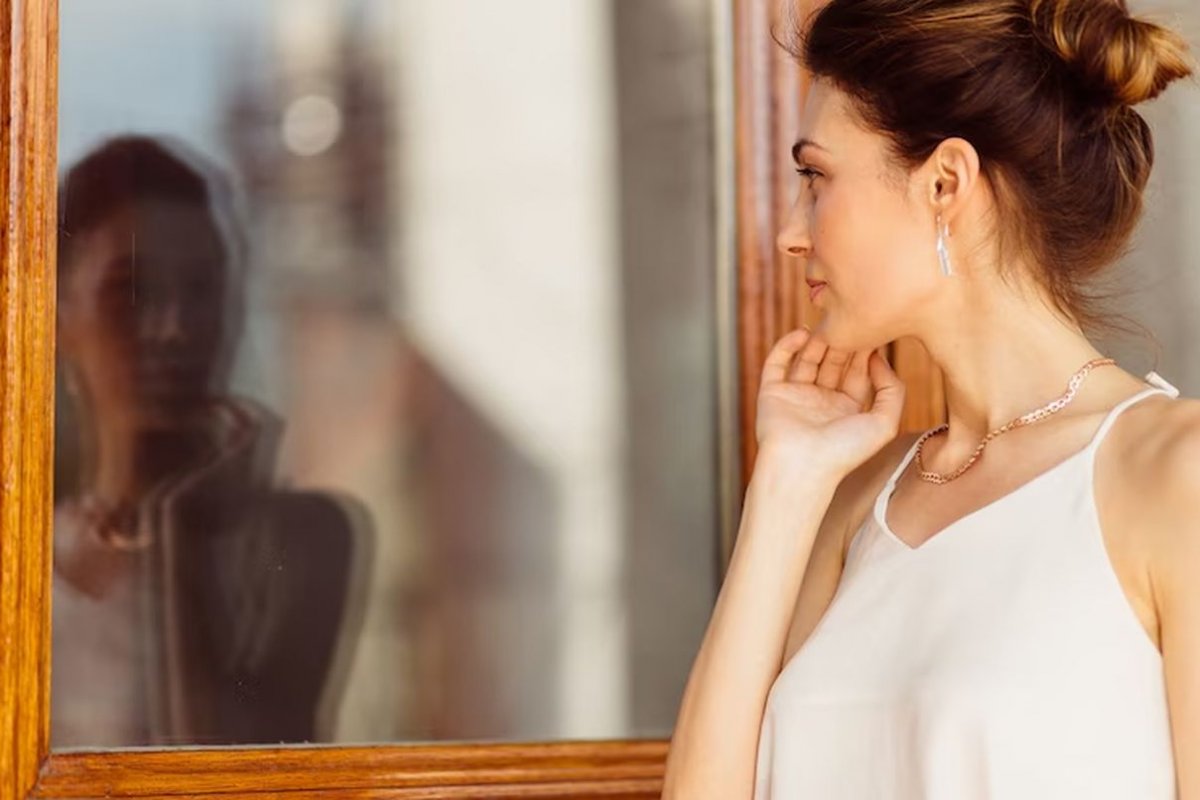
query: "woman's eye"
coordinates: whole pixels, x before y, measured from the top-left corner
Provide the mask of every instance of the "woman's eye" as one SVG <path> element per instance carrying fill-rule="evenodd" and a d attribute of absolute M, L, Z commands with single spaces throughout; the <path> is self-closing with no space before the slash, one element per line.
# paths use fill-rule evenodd
<path fill-rule="evenodd" d="M 801 168 L 796 168 L 796 173 L 811 181 L 813 179 L 819 176 L 820 173 L 808 167 Z"/>

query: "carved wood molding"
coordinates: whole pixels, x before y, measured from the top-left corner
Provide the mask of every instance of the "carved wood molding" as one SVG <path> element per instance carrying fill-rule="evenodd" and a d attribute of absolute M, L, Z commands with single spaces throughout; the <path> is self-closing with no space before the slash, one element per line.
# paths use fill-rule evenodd
<path fill-rule="evenodd" d="M 744 493 L 756 458 L 755 410 L 760 369 L 774 341 L 805 319 L 796 287 L 794 264 L 784 264 L 775 247 L 775 236 L 792 199 L 794 173 L 787 169 L 785 139 L 795 133 L 801 98 L 800 73 L 769 35 L 780 4 L 773 0 L 736 0 L 734 24 L 735 46 L 735 146 L 737 211 L 739 396 L 741 425 L 741 473 Z"/>
<path fill-rule="evenodd" d="M 305 747 L 138 751 L 54 754 L 44 768 L 34 796 L 39 798 L 126 797 L 153 797 L 182 794 L 228 797 L 240 794 L 295 792 L 332 797 L 386 796 L 409 798 L 557 797 L 566 798 L 659 798 L 667 744 L 662 741 L 606 741 L 515 744 L 405 745 L 358 747 Z"/>
<path fill-rule="evenodd" d="M 0 88 L 3 98 L 0 113 L 0 188 L 4 195 L 4 223 L 0 228 L 0 798 L 23 797 L 32 786 L 48 749 L 49 657 L 50 520 L 52 505 L 52 444 L 55 224 L 57 13 L 56 0 L 3 0 L 0 4 Z"/>

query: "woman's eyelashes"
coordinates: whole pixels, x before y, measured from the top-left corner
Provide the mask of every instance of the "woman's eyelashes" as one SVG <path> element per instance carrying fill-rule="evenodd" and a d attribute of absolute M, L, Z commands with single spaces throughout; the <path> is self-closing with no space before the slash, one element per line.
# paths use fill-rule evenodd
<path fill-rule="evenodd" d="M 797 167 L 794 171 L 810 182 L 817 177 L 819 177 L 821 173 L 809 167 Z"/>

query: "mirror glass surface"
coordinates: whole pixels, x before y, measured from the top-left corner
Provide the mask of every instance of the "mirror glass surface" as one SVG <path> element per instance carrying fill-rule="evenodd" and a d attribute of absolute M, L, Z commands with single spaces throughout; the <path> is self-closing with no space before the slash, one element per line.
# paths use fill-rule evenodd
<path fill-rule="evenodd" d="M 709 0 L 65 0 L 61 3 L 58 284 L 52 703 L 54 749 L 190 745 L 666 738 L 716 595 L 719 570 L 718 324 L 722 262 L 715 69 L 721 35 Z"/>

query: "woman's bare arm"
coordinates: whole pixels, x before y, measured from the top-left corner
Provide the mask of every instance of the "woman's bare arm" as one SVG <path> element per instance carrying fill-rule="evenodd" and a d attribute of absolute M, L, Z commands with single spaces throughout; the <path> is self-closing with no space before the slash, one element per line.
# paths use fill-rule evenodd
<path fill-rule="evenodd" d="M 779 671 L 794 606 L 814 543 L 841 476 L 834 473 L 793 468 L 761 451 L 747 491 L 743 515 L 731 559 L 716 605 L 686 686 L 667 761 L 663 798 L 693 800 L 750 798 L 753 790 L 759 732 L 769 689 Z"/>
<path fill-rule="evenodd" d="M 804 644 L 825 614 L 835 595 L 843 572 L 848 549 L 854 533 L 871 513 L 874 500 L 885 482 L 919 434 L 910 432 L 900 435 L 866 462 L 851 472 L 839 485 L 817 535 L 797 599 L 784 650 L 781 667 L 786 666 L 790 659 Z"/>
<path fill-rule="evenodd" d="M 1139 516 L 1148 533 L 1144 538 L 1159 616 L 1164 675 L 1175 761 L 1178 800 L 1200 800 L 1200 521 L 1197 517 L 1196 494 L 1200 487 L 1200 402 L 1186 397 L 1171 404 L 1172 411 L 1161 416 L 1157 438 L 1165 442 L 1142 468 L 1131 468 L 1132 477 L 1128 478 L 1140 490 Z"/>
<path fill-rule="evenodd" d="M 841 551 L 827 546 L 842 524 L 840 513 L 828 514 L 844 476 L 853 473 L 897 436 L 905 388 L 879 351 L 839 351 L 803 327 L 783 336 L 772 348 L 763 367 L 756 412 L 757 461 L 748 486 L 736 543 L 712 616 L 686 685 L 666 764 L 663 800 L 751 800 L 754 788 L 759 733 L 770 688 L 779 673 L 800 590 L 815 544 L 822 575 L 830 553 Z"/>

